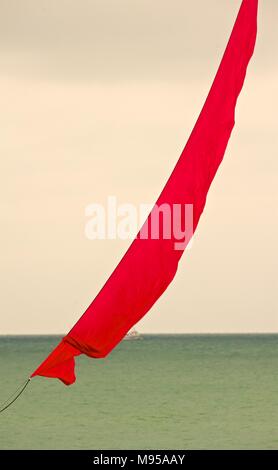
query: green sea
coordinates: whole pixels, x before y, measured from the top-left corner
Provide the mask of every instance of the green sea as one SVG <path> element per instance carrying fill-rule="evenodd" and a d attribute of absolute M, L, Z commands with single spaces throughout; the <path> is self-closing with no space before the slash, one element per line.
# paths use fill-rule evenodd
<path fill-rule="evenodd" d="M 141 341 L 123 341 L 106 359 L 96 360 L 82 356 L 76 359 L 77 382 L 68 388 L 56 379 L 34 378 L 20 398 L 6 411 L 0 415 L 0 449 L 278 449 L 278 335 L 145 335 Z M 4 401 L 28 376 L 58 342 L 59 337 L 49 336 L 1 336 L 0 341 L 0 402 Z"/>

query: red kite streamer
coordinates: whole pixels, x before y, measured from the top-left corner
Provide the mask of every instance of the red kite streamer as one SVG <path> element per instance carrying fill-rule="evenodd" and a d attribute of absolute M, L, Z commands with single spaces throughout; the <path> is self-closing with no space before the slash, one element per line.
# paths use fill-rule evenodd
<path fill-rule="evenodd" d="M 95 358 L 105 357 L 120 341 L 135 323 L 145 315 L 174 278 L 183 251 L 175 248 L 175 238 L 173 234 L 167 239 L 160 236 L 156 239 L 136 237 L 118 265 L 99 293 L 79 320 L 48 357 L 30 377 L 38 375 L 47 377 L 58 378 L 68 385 L 75 381 L 74 364 L 74 357 L 83 354 Z M 258 0 L 243 0 L 231 36 L 207 99 L 195 126 L 181 155 L 156 204 L 158 208 L 165 203 L 171 206 L 175 204 L 193 204 L 193 232 L 197 228 L 199 219 L 204 208 L 209 187 L 223 158 L 230 135 L 234 125 L 234 116 L 237 99 L 243 85 L 248 64 L 253 52 L 256 40 Z M 146 223 L 150 221 L 151 213 Z"/>

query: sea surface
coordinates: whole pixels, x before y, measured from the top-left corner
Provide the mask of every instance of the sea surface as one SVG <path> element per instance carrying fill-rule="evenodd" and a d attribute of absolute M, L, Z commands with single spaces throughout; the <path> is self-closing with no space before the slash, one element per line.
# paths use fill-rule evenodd
<path fill-rule="evenodd" d="M 20 398 L 7 411 L 0 415 L 0 449 L 278 449 L 278 335 L 149 335 L 138 341 L 123 341 L 106 359 L 96 360 L 82 356 L 76 359 L 77 382 L 68 388 L 56 379 L 34 378 Z M 59 337 L 47 336 L 2 337 L 0 339 L 0 402 L 4 401 L 28 376 L 59 341 Z"/>

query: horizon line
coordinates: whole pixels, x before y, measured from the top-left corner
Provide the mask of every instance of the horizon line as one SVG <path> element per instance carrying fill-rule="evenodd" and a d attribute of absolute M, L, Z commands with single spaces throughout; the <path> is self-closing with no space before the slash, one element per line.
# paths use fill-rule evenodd
<path fill-rule="evenodd" d="M 278 335 L 278 331 L 268 332 L 270 331 L 238 332 L 143 332 L 137 331 L 141 335 L 162 335 L 160 336 L 167 335 L 206 335 Z M 47 336 L 64 337 L 68 334 L 58 333 L 0 333 L 0 337 L 15 336 Z"/>

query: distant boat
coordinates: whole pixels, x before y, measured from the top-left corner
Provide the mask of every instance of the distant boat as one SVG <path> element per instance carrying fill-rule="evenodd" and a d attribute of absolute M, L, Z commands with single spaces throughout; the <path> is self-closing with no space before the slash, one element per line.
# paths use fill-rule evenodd
<path fill-rule="evenodd" d="M 139 340 L 143 339 L 141 335 L 137 331 L 133 329 L 134 330 L 131 330 L 127 333 L 123 339 L 126 340 Z"/>

